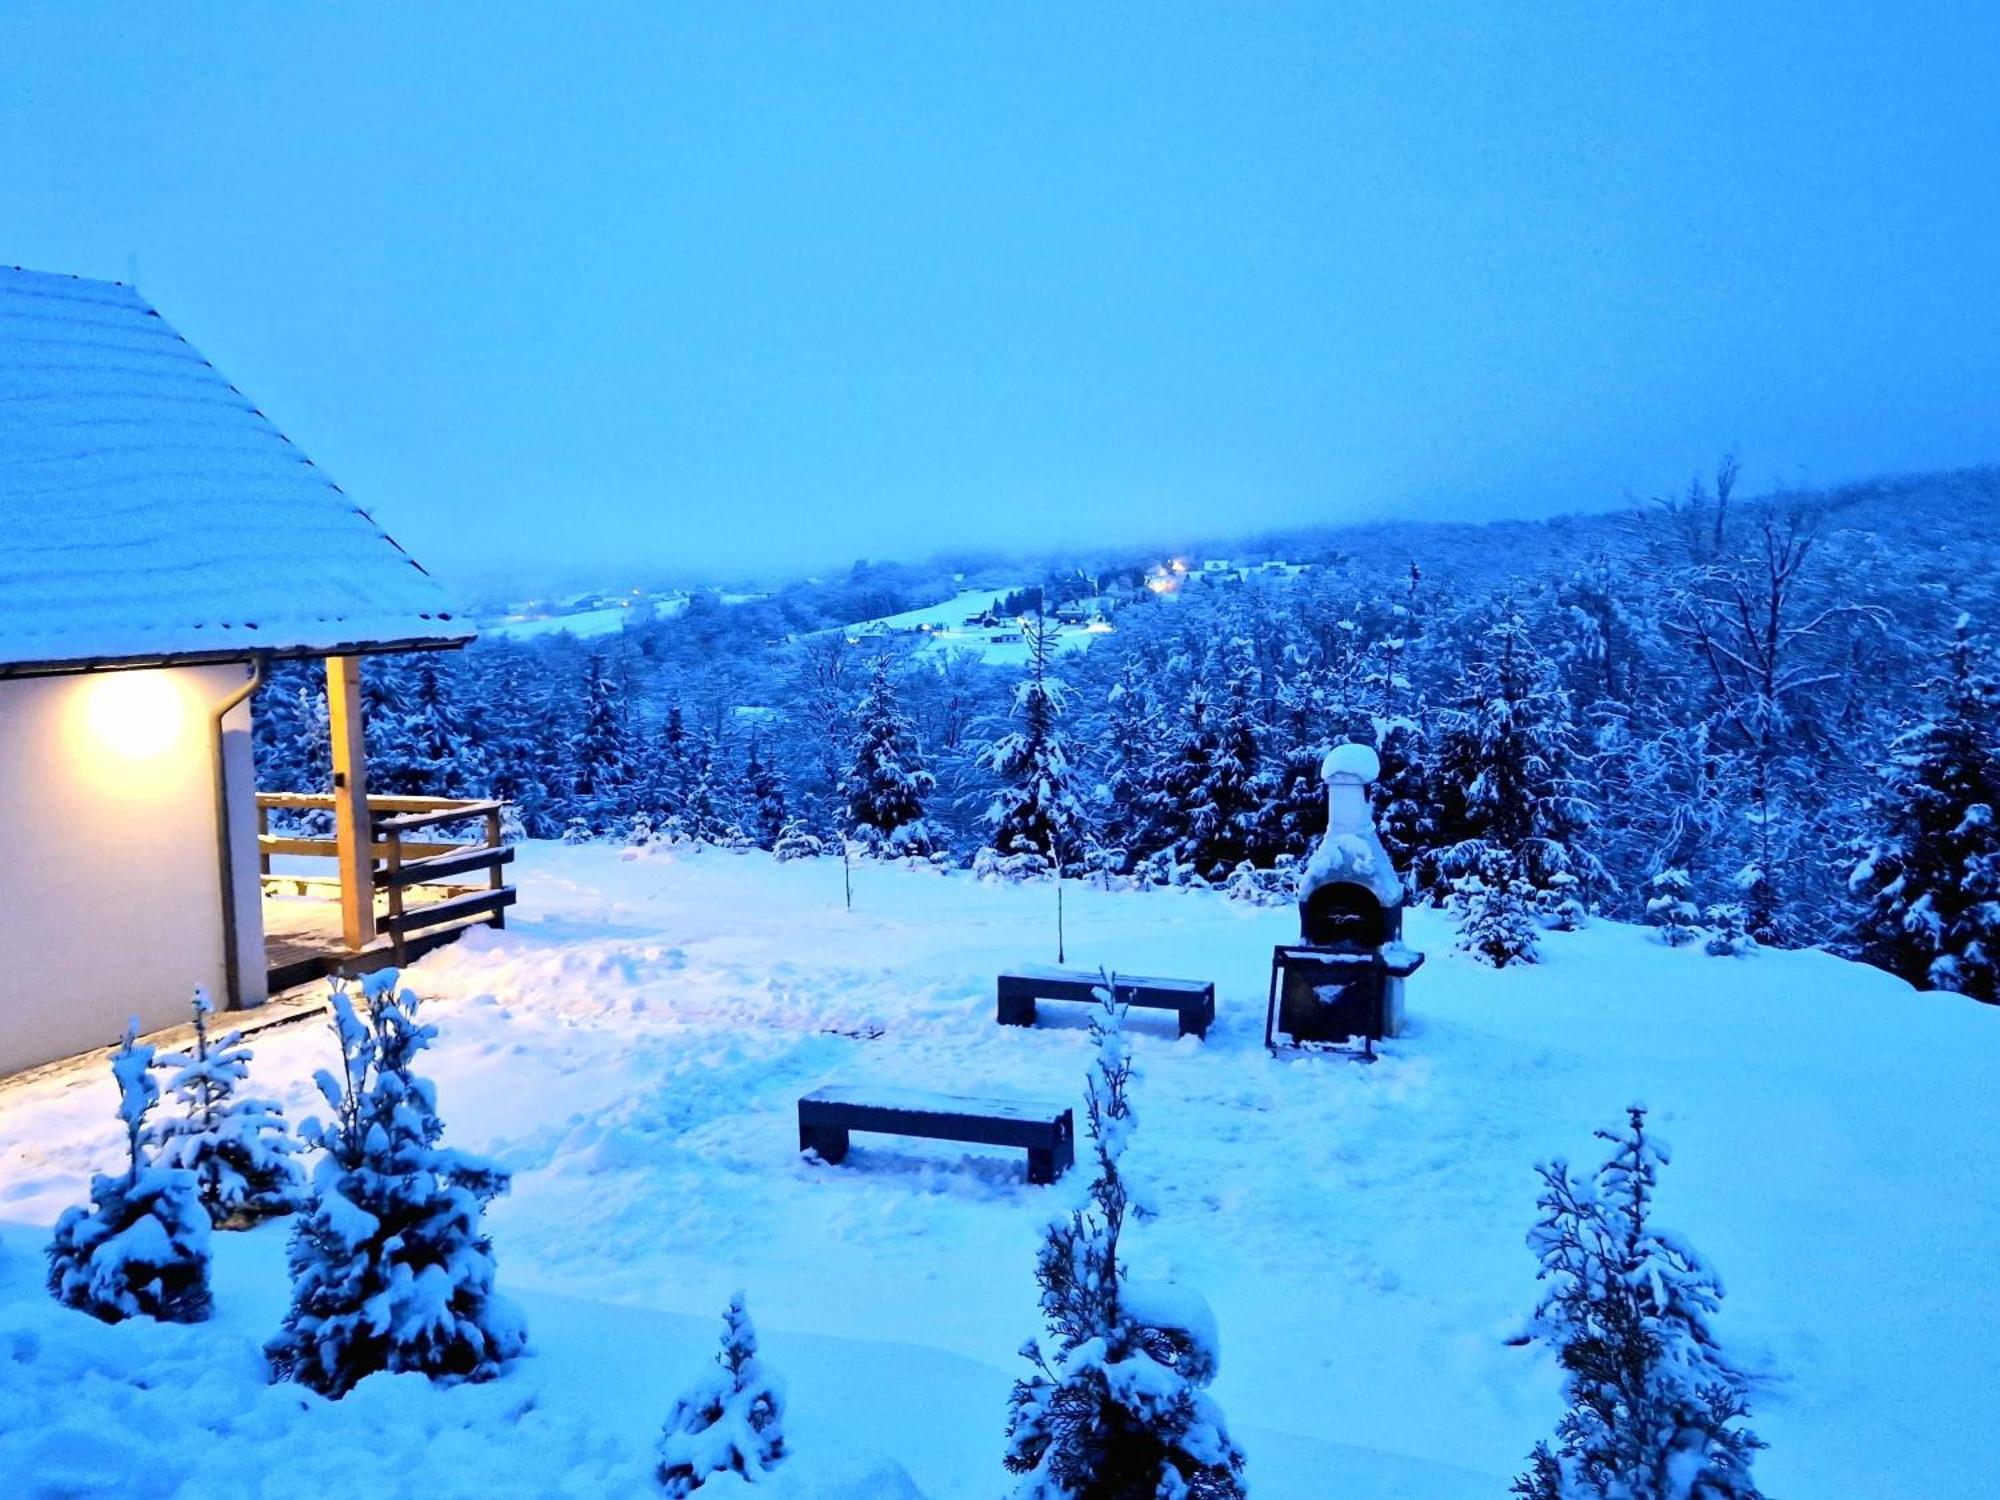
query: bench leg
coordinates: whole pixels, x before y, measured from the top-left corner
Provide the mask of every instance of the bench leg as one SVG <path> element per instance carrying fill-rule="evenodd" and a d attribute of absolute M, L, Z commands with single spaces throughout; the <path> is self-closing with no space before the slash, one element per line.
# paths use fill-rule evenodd
<path fill-rule="evenodd" d="M 827 1164 L 838 1164 L 844 1160 L 849 1148 L 849 1132 L 842 1128 L 806 1125 L 802 1123 L 799 1128 L 800 1152 L 813 1151 Z"/>
<path fill-rule="evenodd" d="M 1036 1024 L 1036 1002 L 1034 996 L 1021 996 L 1002 992 L 998 998 L 996 1019 L 998 1024 L 1031 1027 Z"/>
<path fill-rule="evenodd" d="M 1178 1035 L 1183 1036 L 1192 1034 L 1204 1040 L 1209 1026 L 1213 1019 L 1212 1001 L 1178 1008 Z"/>
<path fill-rule="evenodd" d="M 1049 1149 L 1028 1149 L 1028 1181 L 1032 1184 L 1052 1184 L 1074 1165 L 1074 1134 L 1070 1116 L 1066 1113 L 1063 1118 L 1063 1128 Z"/>

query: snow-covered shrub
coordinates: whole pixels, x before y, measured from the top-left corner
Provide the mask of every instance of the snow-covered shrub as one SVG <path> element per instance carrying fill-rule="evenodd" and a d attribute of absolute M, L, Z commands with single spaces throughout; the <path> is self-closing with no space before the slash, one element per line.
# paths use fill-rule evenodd
<path fill-rule="evenodd" d="M 1649 1223 L 1658 1170 L 1670 1160 L 1667 1148 L 1646 1132 L 1644 1106 L 1634 1105 L 1623 1131 L 1596 1133 L 1615 1148 L 1591 1184 L 1575 1181 L 1561 1160 L 1541 1166 L 1540 1219 L 1529 1237 L 1546 1289 L 1534 1315 L 1533 1335 L 1552 1346 L 1564 1371 L 1567 1406 L 1553 1443 L 1539 1443 L 1512 1492 L 1526 1500 L 1759 1500 L 1749 1467 L 1760 1442 L 1746 1427 L 1745 1379 L 1723 1355 L 1709 1322 L 1723 1299 L 1720 1282 L 1687 1241 Z"/>
<path fill-rule="evenodd" d="M 159 1088 L 151 1073 L 156 1049 L 137 1041 L 138 1022 L 133 1019 L 109 1062 L 120 1093 L 119 1115 L 125 1126 L 128 1161 L 122 1175 L 93 1175 L 90 1208 L 71 1207 L 61 1215 L 48 1248 L 48 1289 L 57 1301 L 109 1323 L 138 1315 L 183 1323 L 205 1320 L 213 1306 L 208 1282 L 210 1225 L 191 1172 L 147 1161 L 145 1119 L 159 1099 Z"/>
<path fill-rule="evenodd" d="M 435 1038 L 435 1029 L 416 1020 L 417 997 L 397 988 L 397 971 L 386 969 L 361 980 L 362 1014 L 344 983 L 336 980 L 329 998 L 341 1058 L 341 1075 L 322 1069 L 314 1080 L 334 1113 L 330 1124 L 306 1120 L 300 1134 L 324 1153 L 314 1169 L 312 1201 L 293 1228 L 289 1257 L 293 1281 L 292 1302 L 283 1326 L 266 1348 L 276 1378 L 293 1379 L 336 1398 L 376 1370 L 416 1371 L 441 1380 L 489 1379 L 525 1346 L 526 1328 L 515 1307 L 493 1290 L 495 1261 L 481 1224 L 485 1204 L 508 1187 L 508 1174 L 496 1165 L 438 1145 L 442 1132 L 432 1084 L 412 1071 L 417 1054 Z"/>
<path fill-rule="evenodd" d="M 569 818 L 561 834 L 562 843 L 574 845 L 588 843 L 593 840 L 594 834 L 588 819 L 579 814 Z"/>
<path fill-rule="evenodd" d="M 1053 873 L 1053 866 L 1040 853 L 1030 850 L 1004 855 L 990 846 L 983 846 L 975 853 L 971 867 L 974 878 L 981 881 L 1015 883 L 1047 878 Z"/>
<path fill-rule="evenodd" d="M 1588 908 L 1581 896 L 1580 884 L 1575 876 L 1566 872 L 1551 875 L 1548 885 L 1533 892 L 1533 904 L 1537 919 L 1544 928 L 1564 932 L 1581 930 L 1588 922 Z"/>
<path fill-rule="evenodd" d="M 1247 860 L 1238 864 L 1224 883 L 1224 893 L 1229 899 L 1261 907 L 1292 905 L 1297 899 L 1297 878 L 1294 859 L 1288 855 L 1280 855 L 1273 868 L 1260 869 Z"/>
<path fill-rule="evenodd" d="M 1703 951 L 1712 956 L 1744 956 L 1756 952 L 1760 946 L 1748 929 L 1749 918 L 1745 907 L 1738 903 L 1721 903 L 1708 906 L 1703 914 L 1710 932 Z"/>
<path fill-rule="evenodd" d="M 1645 907 L 1648 923 L 1656 928 L 1659 941 L 1677 948 L 1691 943 L 1700 935 L 1698 928 L 1700 913 L 1690 898 L 1691 882 L 1687 870 L 1680 868 L 1668 868 L 1656 873 L 1647 883 L 1649 894 Z"/>
<path fill-rule="evenodd" d="M 1050 1224 L 1038 1258 L 1037 1275 L 1050 1348 L 1030 1339 L 1021 1350 L 1034 1372 L 1016 1383 L 1010 1396 L 1006 1468 L 1023 1477 L 1014 1494 L 1021 1500 L 1150 1500 L 1234 1500 L 1244 1494 L 1244 1455 L 1227 1434 L 1222 1411 L 1205 1390 L 1218 1371 L 1219 1346 L 1208 1304 L 1192 1290 L 1130 1283 L 1120 1257 L 1120 1241 L 1130 1196 L 1120 1163 L 1136 1124 L 1126 1093 L 1133 1069 L 1122 1029 L 1123 1014 L 1106 986 L 1092 1030 L 1097 1050 L 1085 1092 L 1088 1127 L 1097 1166 L 1087 1205 Z"/>
<path fill-rule="evenodd" d="M 656 836 L 652 819 L 648 813 L 642 810 L 633 814 L 626 827 L 624 841 L 628 847 L 643 848 L 651 844 Z"/>
<path fill-rule="evenodd" d="M 733 1295 L 724 1316 L 725 1328 L 715 1367 L 677 1401 L 664 1426 L 659 1452 L 658 1477 L 670 1500 L 683 1500 L 716 1474 L 734 1473 L 753 1481 L 770 1472 L 786 1454 L 782 1430 L 783 1406 L 782 1388 L 758 1360 L 755 1332 L 740 1292 Z"/>
<path fill-rule="evenodd" d="M 1534 963 L 1538 960 L 1537 925 L 1534 916 L 1534 893 L 1517 872 L 1511 858 L 1497 851 L 1488 851 L 1477 869 L 1452 881 L 1450 906 L 1459 926 L 1455 946 L 1496 969 L 1515 963 Z"/>
<path fill-rule="evenodd" d="M 803 817 L 793 816 L 785 820 L 773 847 L 774 858 L 781 862 L 797 859 L 817 857 L 826 851 L 822 840 L 811 832 Z"/>
<path fill-rule="evenodd" d="M 304 1202 L 306 1185 L 297 1154 L 300 1148 L 278 1107 L 267 1100 L 238 1096 L 238 1087 L 247 1080 L 252 1052 L 235 1030 L 212 1042 L 207 1023 L 214 1007 L 205 989 L 196 987 L 193 997 L 194 1046 L 190 1052 L 160 1056 L 158 1064 L 175 1069 L 168 1087 L 183 1109 L 179 1117 L 162 1121 L 148 1133 L 159 1165 L 193 1172 L 202 1204 L 216 1227 L 237 1228 L 296 1211 Z"/>

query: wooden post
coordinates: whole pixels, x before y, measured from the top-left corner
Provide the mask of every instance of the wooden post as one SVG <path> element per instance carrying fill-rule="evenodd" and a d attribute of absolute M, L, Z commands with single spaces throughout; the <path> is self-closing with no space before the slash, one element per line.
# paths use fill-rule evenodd
<path fill-rule="evenodd" d="M 335 824 L 344 942 L 351 952 L 367 947 L 376 937 L 373 870 L 373 829 L 367 794 L 359 657 L 335 656 L 326 658 Z"/>

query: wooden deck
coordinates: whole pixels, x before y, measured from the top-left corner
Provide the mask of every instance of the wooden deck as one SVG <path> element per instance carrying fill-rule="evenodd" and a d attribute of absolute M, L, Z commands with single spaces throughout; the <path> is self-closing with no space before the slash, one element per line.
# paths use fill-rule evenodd
<path fill-rule="evenodd" d="M 332 794 L 259 793 L 256 800 L 269 993 L 275 994 L 336 975 L 351 975 L 406 963 L 454 939 L 471 925 L 502 926 L 516 895 L 504 875 L 515 854 L 502 838 L 502 804 L 495 801 L 376 795 L 366 798 L 367 833 L 358 880 L 349 881 L 338 838 L 272 830 L 273 813 L 292 819 L 311 814 L 337 816 Z M 366 902 L 369 908 L 353 921 L 343 921 L 343 900 Z"/>
<path fill-rule="evenodd" d="M 386 934 L 357 953 L 345 949 L 337 900 L 267 896 L 263 904 L 268 993 L 273 996 L 304 985 L 315 985 L 329 977 L 367 973 L 398 963 L 394 945 Z M 408 962 L 453 941 L 471 926 L 490 925 L 490 917 L 482 916 L 438 926 L 403 938 L 403 962 Z"/>

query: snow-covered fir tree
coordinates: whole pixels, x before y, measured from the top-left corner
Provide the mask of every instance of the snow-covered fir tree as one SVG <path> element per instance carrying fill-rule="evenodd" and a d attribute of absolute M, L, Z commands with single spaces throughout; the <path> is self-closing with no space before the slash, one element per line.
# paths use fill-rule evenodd
<path fill-rule="evenodd" d="M 876 658 L 863 696 L 855 711 L 853 757 L 844 782 L 849 824 L 856 839 L 870 852 L 887 857 L 920 856 L 931 854 L 935 842 L 925 816 L 925 804 L 935 787 L 935 776 L 923 766 L 913 727 L 897 699 L 886 654 Z"/>
<path fill-rule="evenodd" d="M 1717 957 L 1742 957 L 1756 952 L 1760 945 L 1750 931 L 1750 916 L 1745 906 L 1737 901 L 1711 904 L 1702 912 L 1709 933 L 1703 947 L 1706 954 Z"/>
<path fill-rule="evenodd" d="M 1261 856 L 1266 863 L 1279 850 L 1265 847 L 1263 811 L 1276 791 L 1273 782 L 1262 773 L 1258 708 L 1261 677 L 1245 642 L 1238 640 L 1228 646 L 1227 686 L 1213 711 L 1194 711 L 1190 730 L 1199 750 L 1179 762 L 1169 789 L 1186 812 L 1186 829 L 1175 855 L 1207 880 L 1220 881 L 1241 861 Z"/>
<path fill-rule="evenodd" d="M 1136 854 L 1154 845 L 1152 811 L 1156 804 L 1160 732 L 1144 665 L 1136 656 L 1127 656 L 1107 697 L 1104 732 L 1096 765 L 1097 779 L 1092 792 L 1092 814 L 1106 848 L 1117 853 L 1104 863 L 1121 868 Z"/>
<path fill-rule="evenodd" d="M 2000 684 L 1990 672 L 1968 616 L 1958 617 L 1944 675 L 1927 685 L 1933 710 L 1894 740 L 1868 813 L 1876 831 L 1850 883 L 1867 904 L 1858 928 L 1864 956 L 1917 985 L 1967 994 L 1989 1002 L 2000 1000 Z"/>
<path fill-rule="evenodd" d="M 986 820 L 991 826 L 990 847 L 1002 857 L 1028 856 L 1053 871 L 1080 855 L 1089 829 L 1088 813 L 1080 793 L 1069 744 L 1060 724 L 1065 696 L 1063 684 L 1049 673 L 1050 629 L 1039 617 L 1022 627 L 1030 648 L 1027 672 L 1017 688 L 1013 706 L 1015 727 L 985 749 L 979 760 L 1004 783 L 987 808 Z"/>
<path fill-rule="evenodd" d="M 1540 1167 L 1539 1220 L 1529 1237 L 1545 1289 L 1533 1320 L 1533 1335 L 1553 1349 L 1564 1374 L 1565 1411 L 1552 1444 L 1539 1444 L 1512 1491 L 1526 1500 L 1759 1500 L 1750 1465 L 1761 1443 L 1747 1427 L 1746 1380 L 1723 1354 L 1710 1322 L 1723 1300 L 1720 1281 L 1685 1239 L 1651 1224 L 1657 1176 L 1670 1154 L 1647 1130 L 1645 1107 L 1633 1105 L 1623 1131 L 1596 1133 L 1615 1148 L 1591 1183 L 1577 1182 L 1561 1160 Z"/>
<path fill-rule="evenodd" d="M 587 832 L 608 833 L 631 811 L 626 802 L 633 769 L 627 740 L 623 693 L 599 655 L 588 657 L 584 682 L 583 720 L 574 748 L 576 808 L 563 835 L 568 840 L 579 819 Z"/>
<path fill-rule="evenodd" d="M 788 821 L 788 811 L 784 780 L 774 764 L 765 759 L 760 740 L 753 735 L 748 744 L 742 788 L 742 798 L 747 826 L 745 830 L 760 848 L 775 849 Z"/>
<path fill-rule="evenodd" d="M 160 1165 L 192 1172 L 203 1205 L 216 1227 L 235 1228 L 296 1211 L 306 1199 L 306 1181 L 298 1156 L 300 1146 L 276 1104 L 241 1093 L 253 1054 L 236 1030 L 214 1040 L 208 1028 L 213 1005 L 205 989 L 197 987 L 192 998 L 194 1042 L 189 1052 L 160 1055 L 158 1065 L 172 1070 L 168 1087 L 181 1111 L 148 1130 L 155 1159 Z"/>
<path fill-rule="evenodd" d="M 146 1120 L 160 1097 L 153 1071 L 155 1048 L 139 1043 L 136 1017 L 109 1059 L 120 1097 L 118 1113 L 125 1132 L 127 1163 L 123 1173 L 93 1175 L 88 1209 L 75 1205 L 60 1215 L 48 1250 L 48 1289 L 58 1302 L 110 1323 L 138 1316 L 188 1324 L 206 1319 L 213 1305 L 208 1279 L 211 1226 L 192 1173 L 148 1159 Z"/>
<path fill-rule="evenodd" d="M 1016 1500 L 1233 1500 L 1245 1494 L 1244 1455 L 1227 1434 L 1222 1411 L 1205 1390 L 1217 1373 L 1220 1352 L 1212 1314 L 1199 1294 L 1177 1286 L 1138 1284 L 1127 1277 L 1120 1244 L 1131 1199 L 1122 1161 L 1137 1123 L 1127 1095 L 1134 1069 L 1108 979 L 1091 1025 L 1096 1051 L 1084 1097 L 1095 1168 L 1087 1205 L 1050 1224 L 1036 1264 L 1048 1345 L 1030 1339 L 1021 1351 L 1034 1370 L 1014 1385 L 1009 1404 L 1007 1468 L 1019 1477 Z"/>
<path fill-rule="evenodd" d="M 647 808 L 657 835 L 674 841 L 688 835 L 689 804 L 696 787 L 699 763 L 698 747 L 687 728 L 683 705 L 677 700 L 668 703 L 650 768 Z"/>
<path fill-rule="evenodd" d="M 1647 921 L 1657 930 L 1660 941 L 1672 947 L 1684 946 L 1698 938 L 1699 911 L 1691 899 L 1691 883 L 1687 870 L 1670 868 L 1658 872 L 1647 882 L 1648 898 L 1646 906 Z"/>
<path fill-rule="evenodd" d="M 825 843 L 812 829 L 804 815 L 796 815 L 787 819 L 772 847 L 774 858 L 780 862 L 816 857 L 825 852 Z"/>
<path fill-rule="evenodd" d="M 687 735 L 689 779 L 680 816 L 680 826 L 685 836 L 698 842 L 727 847 L 741 845 L 744 841 L 731 788 L 720 770 L 721 752 L 714 735 L 706 732 Z"/>
<path fill-rule="evenodd" d="M 684 1500 L 717 1475 L 736 1475 L 753 1482 L 770 1473 L 785 1456 L 782 1388 L 758 1358 L 756 1335 L 741 1292 L 734 1294 L 724 1315 L 724 1333 L 714 1367 L 677 1400 L 663 1427 L 656 1474 L 669 1500 Z"/>
<path fill-rule="evenodd" d="M 486 1204 L 508 1187 L 508 1174 L 499 1166 L 439 1145 L 442 1133 L 433 1084 L 413 1071 L 417 1056 L 435 1038 L 435 1029 L 417 1020 L 418 997 L 399 987 L 395 969 L 362 978 L 359 1011 L 346 984 L 336 981 L 328 1000 L 342 1067 L 338 1076 L 323 1068 L 314 1079 L 333 1114 L 330 1123 L 306 1120 L 300 1134 L 323 1152 L 314 1170 L 311 1201 L 294 1225 L 289 1250 L 293 1298 L 282 1329 L 265 1348 L 274 1374 L 337 1397 L 377 1370 L 414 1371 L 447 1381 L 489 1379 L 526 1346 L 526 1327 L 515 1307 L 494 1290 L 495 1259 L 481 1223 Z"/>
<path fill-rule="evenodd" d="M 1483 853 L 1475 867 L 1452 882 L 1450 905 L 1458 924 L 1456 947 L 1494 968 L 1538 961 L 1535 893 L 1522 876 L 1511 856 L 1501 849 L 1490 848 Z"/>
<path fill-rule="evenodd" d="M 1450 791 L 1440 815 L 1441 869 L 1449 879 L 1476 869 L 1490 850 L 1510 856 L 1519 879 L 1535 892 L 1559 888 L 1561 876 L 1570 876 L 1578 899 L 1592 900 L 1602 883 L 1602 867 L 1586 847 L 1596 815 L 1585 794 L 1568 698 L 1519 614 L 1508 613 L 1484 631 L 1481 646 L 1459 691 L 1460 707 L 1445 720 L 1434 784 Z"/>

